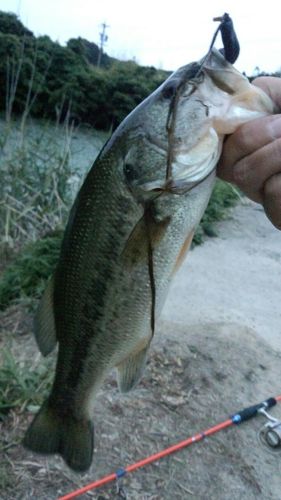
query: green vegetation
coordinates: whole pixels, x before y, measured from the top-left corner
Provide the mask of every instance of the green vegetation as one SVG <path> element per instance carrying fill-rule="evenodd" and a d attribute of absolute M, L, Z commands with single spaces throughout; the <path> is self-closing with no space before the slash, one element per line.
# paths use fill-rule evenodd
<path fill-rule="evenodd" d="M 194 244 L 201 244 L 205 236 L 214 237 L 217 235 L 214 223 L 223 219 L 227 216 L 229 209 L 235 205 L 240 198 L 239 191 L 232 185 L 217 179 L 217 181 L 207 208 L 196 232 L 193 241 Z"/>
<path fill-rule="evenodd" d="M 5 270 L 0 281 L 0 310 L 5 308 L 11 303 L 17 299 L 32 298 L 39 298 L 45 286 L 46 281 L 53 271 L 58 259 L 63 231 L 58 231 L 49 236 L 29 244 L 24 248 L 10 265 Z"/>
<path fill-rule="evenodd" d="M 62 122 L 68 114 L 75 123 L 87 123 L 104 130 L 115 128 L 130 111 L 158 86 L 167 76 L 167 72 L 157 70 L 153 67 L 142 67 L 131 61 L 121 62 L 102 53 L 101 66 L 97 67 L 99 49 L 97 45 L 82 38 L 70 39 L 65 48 L 47 36 L 35 37 L 32 32 L 26 29 L 15 14 L 0 12 L 0 110 L 5 110 L 7 123 L 11 120 L 12 112 L 25 115 L 31 114 L 35 117 L 57 119 Z"/>
<path fill-rule="evenodd" d="M 30 410 L 38 410 L 39 406 L 47 395 L 50 389 L 53 376 L 53 372 L 50 368 L 53 360 L 48 358 L 45 362 L 40 361 L 32 371 L 28 362 L 18 363 L 8 348 L 5 348 L 1 355 L 2 357 L 2 364 L 0 370 L 0 421 L 12 408 L 16 408 L 22 411 L 27 405 Z"/>
<path fill-rule="evenodd" d="M 87 123 L 99 129 L 107 130 L 115 128 L 129 112 L 167 78 L 169 72 L 150 67 L 143 67 L 132 61 L 120 61 L 102 53 L 100 64 L 98 68 L 99 49 L 96 44 L 80 37 L 68 40 L 67 45 L 63 46 L 46 36 L 35 37 L 33 33 L 24 26 L 15 14 L 0 11 L 0 110 L 5 112 L 7 123 L 11 120 L 12 112 L 26 116 L 30 114 L 35 117 L 64 121 L 68 114 L 76 123 Z"/>
<path fill-rule="evenodd" d="M 36 127 L 24 125 L 24 130 L 21 122 L 11 124 L 6 136 L 2 135 L 3 142 L 0 163 L 0 228 L 1 240 L 0 245 L 5 243 L 9 248 L 27 241 L 35 239 L 63 224 L 71 201 L 71 192 L 69 181 L 75 172 L 70 165 L 70 146 L 73 130 L 66 125 L 60 130 L 56 127 L 51 129 L 45 124 Z M 5 132 L 5 125 L 2 124 L 2 131 Z"/>

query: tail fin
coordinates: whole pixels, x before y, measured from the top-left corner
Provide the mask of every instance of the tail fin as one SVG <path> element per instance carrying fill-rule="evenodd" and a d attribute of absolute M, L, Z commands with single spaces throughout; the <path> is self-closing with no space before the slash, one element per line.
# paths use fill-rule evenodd
<path fill-rule="evenodd" d="M 55 410 L 49 406 L 48 400 L 46 401 L 32 422 L 24 438 L 23 445 L 32 451 L 45 454 L 59 453 L 71 469 L 80 472 L 86 471 L 91 466 L 93 451 L 93 426 L 91 422 L 87 420 L 78 420 L 72 415 L 61 416 L 57 414 Z"/>

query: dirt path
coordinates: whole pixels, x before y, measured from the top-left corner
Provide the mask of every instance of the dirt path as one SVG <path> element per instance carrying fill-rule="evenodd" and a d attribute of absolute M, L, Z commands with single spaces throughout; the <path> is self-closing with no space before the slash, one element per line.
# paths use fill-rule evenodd
<path fill-rule="evenodd" d="M 281 233 L 274 229 L 256 205 L 248 203 L 234 209 L 231 219 L 220 223 L 219 238 L 210 239 L 190 253 L 171 290 L 157 331 L 143 379 L 134 391 L 124 397 L 117 392 L 114 373 L 109 378 L 97 400 L 94 417 L 95 427 L 95 451 L 93 465 L 88 474 L 81 476 L 71 473 L 59 457 L 44 458 L 25 451 L 18 444 L 31 417 L 27 412 L 18 414 L 11 412 L 3 424 L 0 436 L 4 444 L 4 452 L 0 458 L 1 500 L 55 500 L 59 495 L 64 494 L 179 441 L 223 420 L 240 409 L 281 393 Z M 184 499 L 207 500 L 281 500 L 281 451 L 270 452 L 259 440 L 258 433 L 265 419 L 259 417 L 238 427 L 228 429 L 193 446 L 130 475 L 124 481 L 128 500 L 180 500 Z M 24 356 L 31 362 L 40 359 L 29 326 L 19 336 L 20 321 L 16 331 L 11 317 L 11 328 L 7 327 L 3 341 L 14 336 L 14 354 Z M 97 500 L 118 499 L 115 484 L 100 489 L 90 497 Z M 281 419 L 281 404 L 272 410 L 272 414 Z"/>
<path fill-rule="evenodd" d="M 241 326 L 253 329 L 256 335 L 270 344 L 273 348 L 281 350 L 281 233 L 271 225 L 259 205 L 247 201 L 235 208 L 230 219 L 222 222 L 218 226 L 219 237 L 210 239 L 190 253 L 174 282 L 161 318 L 175 321 L 185 325 L 203 323 L 234 323 Z"/>

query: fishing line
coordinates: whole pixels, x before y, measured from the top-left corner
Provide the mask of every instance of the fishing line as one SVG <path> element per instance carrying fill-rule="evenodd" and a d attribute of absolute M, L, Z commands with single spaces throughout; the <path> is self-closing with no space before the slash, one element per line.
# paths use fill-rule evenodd
<path fill-rule="evenodd" d="M 152 337 L 154 336 L 155 328 L 155 319 L 156 297 L 156 288 L 154 272 L 154 260 L 152 240 L 150 223 L 151 225 L 151 217 L 152 219 L 150 204 L 145 209 L 144 214 L 144 218 L 147 231 L 148 255 L 148 268 L 150 284 L 151 294 L 151 325 Z"/>
<path fill-rule="evenodd" d="M 176 114 L 177 106 L 179 99 L 179 91 L 183 83 L 184 82 L 180 82 L 172 99 L 170 105 L 166 124 L 166 128 L 168 135 L 168 147 L 167 158 L 166 177 L 165 182 L 166 180 L 166 185 L 172 177 L 172 168 L 173 152 L 174 154 L 173 147 L 174 129 L 176 118 Z"/>
<path fill-rule="evenodd" d="M 213 18 L 213 21 L 221 21 L 213 36 L 209 49 L 200 66 L 197 73 L 196 77 L 199 75 L 203 68 L 206 61 L 209 57 L 213 48 L 219 32 L 221 32 L 222 39 L 224 48 L 219 50 L 228 62 L 232 64 L 237 60 L 240 51 L 240 47 L 238 39 L 234 29 L 233 22 L 229 14 L 226 13 L 222 16 Z"/>
<path fill-rule="evenodd" d="M 179 101 L 180 95 L 180 91 L 183 86 L 186 82 L 185 74 L 183 75 L 181 80 L 177 87 L 174 95 L 171 101 L 170 105 L 167 119 L 166 124 L 166 128 L 168 135 L 168 149 L 167 158 L 166 177 L 165 182 L 166 180 L 166 187 L 169 187 L 169 183 L 172 179 L 172 169 L 173 153 L 174 133 L 176 120 L 177 106 Z M 189 98 L 195 91 L 197 87 L 197 83 L 190 81 L 192 87 L 187 97 Z"/>
<path fill-rule="evenodd" d="M 239 55 L 240 47 L 238 39 L 234 29 L 233 22 L 228 13 L 226 13 L 222 16 L 213 18 L 214 21 L 221 21 L 213 36 L 210 46 L 206 55 L 203 59 L 194 77 L 189 82 L 193 84 L 189 96 L 196 90 L 198 82 L 192 81 L 199 78 L 205 63 L 209 57 L 216 41 L 216 39 L 220 31 L 223 43 L 223 48 L 219 50 L 228 62 L 233 63 L 235 62 Z M 185 75 L 183 75 L 182 79 L 179 83 L 172 97 L 167 117 L 166 128 L 168 135 L 168 148 L 166 174 L 166 189 L 169 188 L 169 181 L 172 180 L 172 170 L 174 133 L 176 120 L 177 108 L 180 96 L 180 91 L 182 87 L 186 82 Z"/>
<path fill-rule="evenodd" d="M 83 487 L 58 498 L 57 500 L 71 500 L 89 491 L 111 482 L 121 480 L 127 473 L 132 472 L 144 466 L 159 460 L 164 457 L 174 453 L 182 449 L 198 442 L 231 426 L 235 425 L 237 426 L 242 423 L 249 420 L 258 415 L 263 415 L 263 412 L 267 412 L 268 409 L 274 406 L 279 402 L 281 402 L 281 395 L 270 398 L 258 404 L 245 408 L 231 416 L 230 418 L 224 421 L 186 439 L 159 452 L 149 456 L 139 461 L 125 467 L 121 467 L 115 472 L 91 483 Z M 280 428 L 281 426 L 281 422 L 278 420 Z"/>
<path fill-rule="evenodd" d="M 239 54 L 239 43 L 236 34 L 234 30 L 233 23 L 229 15 L 226 12 L 223 16 L 214 18 L 213 21 L 221 21 L 213 36 L 209 49 L 196 74 L 194 80 L 199 77 L 205 63 L 211 52 L 219 32 L 221 32 L 224 47 L 221 51 L 228 62 L 234 62 Z M 172 180 L 172 165 L 174 154 L 174 137 L 177 109 L 180 97 L 180 91 L 182 87 L 186 82 L 185 74 L 183 75 L 173 94 L 169 108 L 166 124 L 166 128 L 168 136 L 168 145 L 165 187 L 161 194 L 165 191 L 172 191 L 172 183 L 170 187 L 169 185 Z M 155 284 L 154 267 L 154 261 L 152 239 L 150 228 L 151 216 L 150 206 L 146 206 L 144 213 L 144 218 L 147 230 L 148 240 L 148 267 L 151 291 L 152 298 L 151 313 L 151 324 L 152 336 L 154 335 L 155 327 L 156 288 Z M 195 187 L 205 180 L 211 173 L 194 185 L 190 186 L 190 189 L 184 189 L 183 193 Z M 193 82 L 189 96 L 193 94 L 197 87 L 197 82 Z M 180 194 L 178 188 L 176 193 Z"/>

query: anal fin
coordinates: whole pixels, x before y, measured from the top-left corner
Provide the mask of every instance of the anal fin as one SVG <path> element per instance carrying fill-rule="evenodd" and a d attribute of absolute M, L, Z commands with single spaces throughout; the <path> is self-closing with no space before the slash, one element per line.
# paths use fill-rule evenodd
<path fill-rule="evenodd" d="M 118 382 L 119 391 L 124 393 L 128 392 L 137 384 L 141 377 L 143 373 L 146 363 L 147 353 L 149 346 L 150 342 L 147 346 L 136 353 L 130 355 L 121 363 L 117 366 Z"/>
<path fill-rule="evenodd" d="M 57 340 L 56 335 L 54 314 L 53 305 L 54 277 L 53 275 L 46 288 L 39 304 L 37 312 L 35 316 L 34 323 L 34 330 L 36 341 L 41 352 L 46 357 L 55 347 Z"/>

